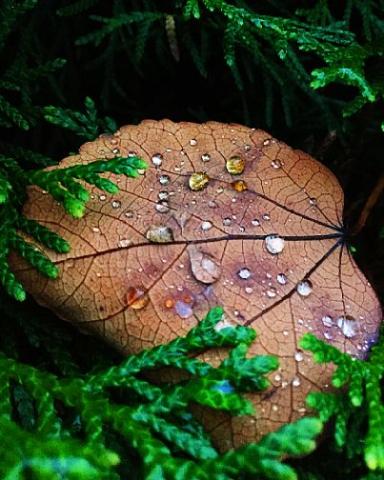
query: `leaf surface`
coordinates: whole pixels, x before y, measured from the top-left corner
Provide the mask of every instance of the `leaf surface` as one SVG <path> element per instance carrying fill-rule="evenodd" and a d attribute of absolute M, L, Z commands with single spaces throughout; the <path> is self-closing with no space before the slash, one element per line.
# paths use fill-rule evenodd
<path fill-rule="evenodd" d="M 314 389 L 327 389 L 331 373 L 328 367 L 313 364 L 310 354 L 299 349 L 299 339 L 309 331 L 355 356 L 362 357 L 376 338 L 382 313 L 376 295 L 352 258 L 345 244 L 342 221 L 343 193 L 337 180 L 329 170 L 308 155 L 270 137 L 266 132 L 241 126 L 210 122 L 203 125 L 165 121 L 143 121 L 139 126 L 127 126 L 110 136 L 103 136 L 82 146 L 79 154 L 64 159 L 59 166 L 90 162 L 96 159 L 136 154 L 151 165 L 140 179 L 114 178 L 122 191 L 111 199 L 95 189 L 85 217 L 80 221 L 69 218 L 53 200 L 37 188 L 30 188 L 25 214 L 57 232 L 72 244 L 69 254 L 48 254 L 62 271 L 57 281 L 46 280 L 17 260 L 18 276 L 36 299 L 61 317 L 101 336 L 124 352 L 137 352 L 146 347 L 165 342 L 189 330 L 212 306 L 223 305 L 227 322 L 255 327 L 259 337 L 253 348 L 252 354 L 274 354 L 280 358 L 280 369 L 271 376 L 272 385 L 266 392 L 252 395 L 257 411 L 254 419 L 239 417 L 231 420 L 232 428 L 228 430 L 228 419 L 207 418 L 207 423 L 223 447 L 252 440 L 304 414 L 306 393 Z M 224 356 L 224 352 L 216 351 L 201 356 L 214 363 Z"/>

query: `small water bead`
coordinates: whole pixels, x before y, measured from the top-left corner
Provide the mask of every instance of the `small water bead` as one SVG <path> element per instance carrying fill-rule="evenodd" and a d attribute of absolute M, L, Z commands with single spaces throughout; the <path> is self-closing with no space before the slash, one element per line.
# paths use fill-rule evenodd
<path fill-rule="evenodd" d="M 175 304 L 175 310 L 179 317 L 183 319 L 187 319 L 193 315 L 193 311 L 192 307 L 190 303 L 187 303 L 181 300 L 177 300 Z"/>
<path fill-rule="evenodd" d="M 211 200 L 208 202 L 208 207 L 212 208 L 216 208 L 217 207 L 217 203 L 215 201 Z"/>
<path fill-rule="evenodd" d="M 253 288 L 251 287 L 245 287 L 245 291 L 247 294 L 251 294 L 253 292 Z"/>
<path fill-rule="evenodd" d="M 114 148 L 112 151 L 112 153 L 117 154 L 120 152 L 118 148 Z"/>
<path fill-rule="evenodd" d="M 326 315 L 324 316 L 323 316 L 321 320 L 322 320 L 323 325 L 327 327 L 332 327 L 334 325 L 333 320 L 330 316 Z"/>
<path fill-rule="evenodd" d="M 277 235 L 268 235 L 265 239 L 265 244 L 266 250 L 270 253 L 274 255 L 276 255 L 282 252 L 284 248 L 285 244 L 285 240 L 281 237 Z"/>
<path fill-rule="evenodd" d="M 301 381 L 300 381 L 299 377 L 294 377 L 294 379 L 292 381 L 292 385 L 293 387 L 297 387 L 301 385 Z"/>
<path fill-rule="evenodd" d="M 232 188 L 237 192 L 242 192 L 247 190 L 247 185 L 245 181 L 241 180 L 237 180 L 237 181 L 231 183 Z"/>
<path fill-rule="evenodd" d="M 276 277 L 277 282 L 281 285 L 283 285 L 287 284 L 288 280 L 287 276 L 283 273 L 279 273 Z"/>
<path fill-rule="evenodd" d="M 313 197 L 312 196 L 309 200 L 310 205 L 315 206 L 317 205 L 317 199 Z"/>
<path fill-rule="evenodd" d="M 270 144 L 270 139 L 267 139 L 263 141 L 263 145 L 266 146 Z"/>
<path fill-rule="evenodd" d="M 201 155 L 201 161 L 203 162 L 207 162 L 211 160 L 211 158 L 210 154 L 206 153 L 205 153 Z"/>
<path fill-rule="evenodd" d="M 252 225 L 255 226 L 260 226 L 260 221 L 257 219 L 253 219 L 251 222 Z"/>
<path fill-rule="evenodd" d="M 99 200 L 101 201 L 105 201 L 106 199 L 106 195 L 102 194 L 100 195 L 99 196 Z"/>
<path fill-rule="evenodd" d="M 280 169 L 283 165 L 283 163 L 278 159 L 271 161 L 271 166 L 275 169 Z"/>
<path fill-rule="evenodd" d="M 233 223 L 232 222 L 231 218 L 227 218 L 229 217 L 223 219 L 223 225 L 225 226 L 229 226 Z"/>
<path fill-rule="evenodd" d="M 161 213 L 165 213 L 169 212 L 170 209 L 168 203 L 164 201 L 156 204 L 155 208 L 157 212 Z"/>
<path fill-rule="evenodd" d="M 219 186 L 216 191 L 219 195 L 220 194 L 224 192 L 224 188 L 223 186 Z"/>
<path fill-rule="evenodd" d="M 209 179 L 208 175 L 204 172 L 194 172 L 189 178 L 189 188 L 194 191 L 199 191 L 203 189 L 208 185 Z"/>
<path fill-rule="evenodd" d="M 99 233 L 100 231 L 101 230 L 97 227 L 92 227 L 92 231 L 95 233 Z"/>
<path fill-rule="evenodd" d="M 133 218 L 134 214 L 132 211 L 128 211 L 124 213 L 125 217 L 129 218 Z"/>
<path fill-rule="evenodd" d="M 128 246 L 132 243 L 131 240 L 127 239 L 121 239 L 118 244 L 120 246 L 118 247 L 124 248 Z"/>
<path fill-rule="evenodd" d="M 274 377 L 274 379 L 276 382 L 280 382 L 282 379 L 281 375 L 280 374 L 276 374 Z"/>
<path fill-rule="evenodd" d="M 149 298 L 148 296 L 142 287 L 130 287 L 127 292 L 126 297 L 126 301 L 128 306 L 133 309 L 136 310 L 140 310 L 144 308 L 148 303 L 149 302 Z"/>
<path fill-rule="evenodd" d="M 303 361 L 304 357 L 302 352 L 298 351 L 296 352 L 294 357 L 297 362 L 299 362 Z"/>
<path fill-rule="evenodd" d="M 358 322 L 352 317 L 348 315 L 344 316 L 340 316 L 336 321 L 337 326 L 341 329 L 343 334 L 348 338 L 352 338 L 357 335 L 358 331 Z"/>
<path fill-rule="evenodd" d="M 164 304 L 165 308 L 169 309 L 173 308 L 175 304 L 175 300 L 172 298 L 166 298 L 164 302 Z"/>
<path fill-rule="evenodd" d="M 128 153 L 128 157 L 133 157 L 137 156 L 137 152 L 133 151 L 129 151 Z"/>
<path fill-rule="evenodd" d="M 236 155 L 231 157 L 226 161 L 226 168 L 229 173 L 233 175 L 238 175 L 243 173 L 245 167 L 245 163 L 244 159 L 239 156 Z"/>
<path fill-rule="evenodd" d="M 210 230 L 213 226 L 213 224 L 209 221 L 203 221 L 201 225 L 201 229 L 204 231 L 206 231 Z"/>
<path fill-rule="evenodd" d="M 170 227 L 163 225 L 154 225 L 150 226 L 146 233 L 146 237 L 150 242 L 155 243 L 165 243 L 170 242 L 174 240 L 172 229 Z"/>
<path fill-rule="evenodd" d="M 157 153 L 153 155 L 151 161 L 152 159 L 152 163 L 157 167 L 161 166 L 163 158 L 163 156 L 159 153 Z"/>
<path fill-rule="evenodd" d="M 313 288 L 312 283 L 308 280 L 303 280 L 298 283 L 296 288 L 297 292 L 300 296 L 307 297 L 312 293 Z"/>
<path fill-rule="evenodd" d="M 249 269 L 245 267 L 239 270 L 238 273 L 237 273 L 240 278 L 245 280 L 250 278 L 251 277 L 251 273 Z"/>
<path fill-rule="evenodd" d="M 113 201 L 112 202 L 112 208 L 120 208 L 121 206 L 121 202 L 119 200 L 115 200 Z"/>
<path fill-rule="evenodd" d="M 323 334 L 326 339 L 328 340 L 332 340 L 333 338 L 332 334 L 328 332 L 324 332 Z"/>
<path fill-rule="evenodd" d="M 191 146 L 196 146 L 197 144 L 197 140 L 195 139 L 191 139 L 189 142 Z"/>
<path fill-rule="evenodd" d="M 262 216 L 262 219 L 265 221 L 269 221 L 271 218 L 269 214 L 268 213 L 264 213 Z"/>
<path fill-rule="evenodd" d="M 159 201 L 160 200 L 167 200 L 169 196 L 169 193 L 166 191 L 160 191 L 158 194 Z"/>
<path fill-rule="evenodd" d="M 170 177 L 169 176 L 164 174 L 159 177 L 159 183 L 162 185 L 167 185 L 169 183 L 170 179 Z"/>
<path fill-rule="evenodd" d="M 275 288 L 271 287 L 271 288 L 267 290 L 266 294 L 268 298 L 275 298 L 277 296 L 277 292 Z"/>

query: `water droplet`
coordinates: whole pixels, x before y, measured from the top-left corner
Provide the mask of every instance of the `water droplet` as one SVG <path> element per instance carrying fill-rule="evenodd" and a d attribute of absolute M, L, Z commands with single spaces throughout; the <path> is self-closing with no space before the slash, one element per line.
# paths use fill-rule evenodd
<path fill-rule="evenodd" d="M 263 145 L 266 146 L 270 144 L 270 139 L 267 139 L 263 141 Z"/>
<path fill-rule="evenodd" d="M 175 310 L 179 317 L 183 319 L 189 318 L 189 317 L 193 315 L 193 311 L 192 307 L 190 303 L 187 303 L 181 300 L 177 300 L 175 306 Z"/>
<path fill-rule="evenodd" d="M 159 153 L 157 153 L 153 155 L 151 161 L 152 159 L 152 163 L 156 166 L 161 166 L 163 158 L 163 156 Z"/>
<path fill-rule="evenodd" d="M 133 157 L 137 156 L 137 152 L 133 151 L 129 151 L 128 153 L 128 157 Z"/>
<path fill-rule="evenodd" d="M 332 334 L 328 332 L 324 332 L 323 334 L 326 339 L 328 340 L 332 340 L 333 338 Z"/>
<path fill-rule="evenodd" d="M 121 206 L 121 202 L 119 200 L 115 200 L 113 201 L 112 202 L 112 207 L 116 209 L 116 208 L 120 208 Z"/>
<path fill-rule="evenodd" d="M 304 357 L 302 352 L 298 351 L 296 352 L 294 357 L 297 362 L 299 362 L 303 361 Z"/>
<path fill-rule="evenodd" d="M 199 250 L 196 245 L 190 245 L 188 248 L 188 252 L 190 260 L 192 273 L 197 280 L 203 283 L 208 284 L 215 283 L 213 282 L 217 281 L 221 274 L 221 265 L 211 256 Z"/>
<path fill-rule="evenodd" d="M 160 200 L 167 200 L 169 196 L 169 193 L 166 191 L 160 191 L 158 194 L 159 201 Z"/>
<path fill-rule="evenodd" d="M 214 330 L 217 332 L 221 331 L 222 329 L 230 327 L 234 327 L 235 325 L 232 323 L 223 315 L 222 319 L 214 326 Z"/>
<path fill-rule="evenodd" d="M 265 239 L 265 246 L 268 252 L 274 255 L 281 253 L 283 251 L 285 244 L 285 242 L 283 238 L 277 235 L 268 235 Z"/>
<path fill-rule="evenodd" d="M 264 213 L 262 216 L 262 219 L 265 221 L 269 221 L 271 217 L 270 216 L 268 213 Z"/>
<path fill-rule="evenodd" d="M 172 229 L 170 227 L 162 225 L 154 225 L 150 226 L 146 233 L 146 237 L 150 242 L 155 243 L 165 243 L 170 242 L 174 240 Z"/>
<path fill-rule="evenodd" d="M 255 226 L 260 226 L 260 221 L 257 219 L 253 219 L 251 222 L 252 225 Z"/>
<path fill-rule="evenodd" d="M 191 190 L 195 191 L 199 191 L 205 188 L 209 182 L 209 178 L 207 174 L 203 172 L 195 172 L 190 176 L 189 181 L 189 186 Z"/>
<path fill-rule="evenodd" d="M 229 226 L 233 223 L 232 222 L 231 218 L 227 218 L 229 217 L 223 219 L 223 225 L 225 226 Z"/>
<path fill-rule="evenodd" d="M 308 280 L 303 280 L 298 283 L 296 289 L 298 294 L 304 297 L 305 297 L 309 296 L 312 292 L 313 288 L 312 283 Z"/>
<path fill-rule="evenodd" d="M 219 186 L 216 191 L 219 195 L 220 194 L 224 192 L 224 188 L 223 186 Z"/>
<path fill-rule="evenodd" d="M 344 316 L 340 316 L 336 321 L 337 326 L 341 329 L 344 335 L 348 338 L 352 338 L 357 335 L 358 331 L 358 322 L 352 317 L 348 315 Z"/>
<path fill-rule="evenodd" d="M 216 208 L 217 207 L 217 203 L 215 201 L 211 200 L 208 202 L 208 207 L 212 208 Z"/>
<path fill-rule="evenodd" d="M 266 294 L 268 298 L 275 298 L 277 294 L 276 288 L 272 287 L 271 288 L 267 290 Z"/>
<path fill-rule="evenodd" d="M 301 382 L 299 378 L 298 377 L 294 377 L 294 379 L 292 381 L 292 385 L 293 387 L 297 387 L 300 386 Z"/>
<path fill-rule="evenodd" d="M 210 161 L 211 157 L 208 153 L 205 153 L 201 155 L 201 159 L 203 162 L 207 162 Z"/>
<path fill-rule="evenodd" d="M 245 287 L 245 291 L 247 294 L 251 294 L 253 292 L 253 288 L 251 287 Z"/>
<path fill-rule="evenodd" d="M 317 199 L 313 197 L 309 198 L 309 201 L 310 205 L 314 206 L 317 205 Z"/>
<path fill-rule="evenodd" d="M 196 146 L 197 144 L 197 140 L 195 139 L 191 139 L 189 142 L 191 146 Z"/>
<path fill-rule="evenodd" d="M 159 181 L 161 185 L 167 185 L 169 183 L 170 179 L 170 177 L 169 176 L 164 174 L 159 177 Z"/>
<path fill-rule="evenodd" d="M 174 307 L 175 303 L 175 302 L 173 298 L 167 298 L 166 300 L 165 298 L 164 304 L 165 308 L 170 309 Z"/>
<path fill-rule="evenodd" d="M 210 221 L 203 221 L 201 225 L 201 229 L 204 231 L 207 231 L 211 229 L 213 225 Z"/>
<path fill-rule="evenodd" d="M 283 285 L 287 284 L 288 280 L 287 276 L 283 273 L 279 273 L 276 277 L 277 282 L 282 285 Z"/>
<path fill-rule="evenodd" d="M 106 199 L 106 195 L 102 194 L 100 195 L 99 196 L 99 200 L 101 201 L 105 201 Z"/>
<path fill-rule="evenodd" d="M 124 215 L 128 218 L 132 218 L 134 215 L 135 214 L 131 211 L 126 211 Z"/>
<path fill-rule="evenodd" d="M 250 278 L 251 274 L 250 270 L 248 268 L 244 267 L 239 270 L 237 274 L 240 278 L 245 280 Z"/>
<path fill-rule="evenodd" d="M 141 287 L 130 287 L 127 292 L 126 297 L 127 305 L 131 308 L 135 310 L 140 310 L 144 308 L 148 303 L 149 301 L 149 297 Z"/>
<path fill-rule="evenodd" d="M 244 159 L 239 156 L 235 155 L 237 156 L 233 156 L 226 161 L 226 168 L 229 173 L 233 175 L 238 175 L 243 173 L 245 167 L 245 163 Z"/>
<path fill-rule="evenodd" d="M 121 239 L 118 244 L 120 246 L 118 247 L 124 248 L 130 245 L 131 243 L 132 242 L 128 239 Z"/>
<path fill-rule="evenodd" d="M 114 148 L 112 151 L 112 153 L 117 154 L 119 153 L 119 149 L 118 148 Z"/>
<path fill-rule="evenodd" d="M 275 169 L 280 169 L 283 165 L 283 163 L 278 159 L 276 159 L 271 162 L 271 166 Z"/>
<path fill-rule="evenodd" d="M 331 317 L 327 315 L 323 316 L 321 320 L 322 320 L 323 325 L 327 327 L 332 327 L 333 325 L 333 321 L 332 317 Z"/>
<path fill-rule="evenodd" d="M 247 144 L 244 145 L 244 150 L 248 152 L 249 151 L 251 150 L 251 145 Z"/>
<path fill-rule="evenodd" d="M 233 182 L 232 181 L 231 185 L 234 190 L 238 192 L 242 192 L 246 190 L 247 190 L 247 185 L 245 181 L 241 180 L 238 180 Z"/>
<path fill-rule="evenodd" d="M 170 209 L 168 203 L 164 201 L 156 204 L 155 208 L 157 212 L 161 213 L 165 213 L 169 212 Z"/>

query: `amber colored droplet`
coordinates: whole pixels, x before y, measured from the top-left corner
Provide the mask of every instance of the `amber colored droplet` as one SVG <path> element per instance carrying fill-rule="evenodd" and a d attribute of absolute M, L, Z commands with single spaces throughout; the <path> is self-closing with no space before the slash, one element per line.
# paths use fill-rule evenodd
<path fill-rule="evenodd" d="M 182 301 L 188 304 L 192 303 L 193 302 L 193 298 L 187 293 L 185 293 L 182 297 Z"/>
<path fill-rule="evenodd" d="M 149 298 L 148 296 L 142 288 L 138 287 L 130 287 L 127 292 L 126 297 L 127 305 L 131 308 L 135 310 L 140 310 L 144 308 L 148 303 L 149 302 Z"/>
<path fill-rule="evenodd" d="M 195 172 L 190 176 L 189 181 L 189 186 L 191 190 L 195 191 L 199 191 L 205 188 L 209 181 L 209 179 L 208 175 L 204 172 Z"/>
<path fill-rule="evenodd" d="M 174 307 L 175 303 L 175 301 L 171 298 L 167 298 L 164 303 L 164 306 L 168 309 L 170 309 Z"/>
<path fill-rule="evenodd" d="M 238 192 L 242 192 L 246 190 L 247 190 L 247 185 L 245 181 L 241 180 L 237 180 L 237 181 L 232 182 L 232 185 L 231 183 L 233 189 Z"/>
<path fill-rule="evenodd" d="M 226 162 L 226 168 L 229 173 L 233 175 L 238 175 L 243 173 L 245 167 L 245 163 L 244 159 L 239 156 L 231 156 Z"/>

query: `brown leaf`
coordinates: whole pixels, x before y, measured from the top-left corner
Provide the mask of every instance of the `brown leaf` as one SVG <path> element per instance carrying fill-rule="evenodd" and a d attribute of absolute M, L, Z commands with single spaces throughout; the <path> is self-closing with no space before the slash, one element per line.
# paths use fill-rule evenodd
<path fill-rule="evenodd" d="M 251 395 L 257 409 L 256 420 L 242 417 L 231 420 L 232 428 L 228 430 L 228 420 L 207 415 L 206 421 L 223 448 L 251 440 L 305 414 L 305 396 L 310 390 L 328 388 L 331 369 L 313 364 L 310 354 L 299 350 L 298 341 L 308 330 L 354 356 L 363 356 L 376 337 L 381 315 L 379 303 L 371 287 L 357 267 L 344 243 L 342 221 L 343 193 L 335 177 L 322 165 L 303 152 L 294 150 L 263 132 L 238 125 L 177 123 L 165 120 L 144 122 L 137 126 L 125 126 L 113 136 L 104 136 L 81 147 L 80 154 L 63 160 L 61 167 L 119 154 L 125 156 L 133 152 L 149 162 L 150 167 L 142 178 L 135 180 L 119 177 L 120 194 L 111 199 L 95 190 L 82 221 L 69 218 L 53 200 L 36 188 L 30 188 L 25 214 L 53 229 L 71 242 L 72 250 L 68 255 L 50 255 L 62 271 L 58 281 L 45 280 L 17 259 L 18 275 L 37 301 L 49 307 L 64 319 L 87 327 L 126 353 L 138 351 L 184 334 L 214 305 L 224 306 L 228 322 L 255 327 L 259 335 L 251 354 L 273 354 L 280 357 L 281 368 L 271 376 L 273 385 L 266 393 Z M 225 353 L 208 352 L 203 357 L 214 363 Z"/>

